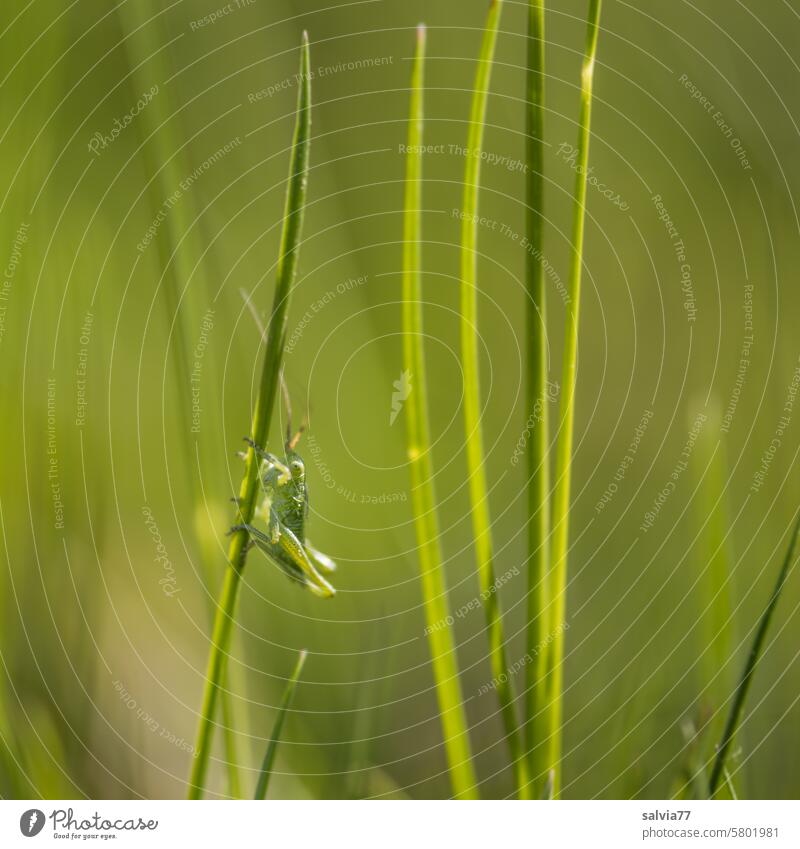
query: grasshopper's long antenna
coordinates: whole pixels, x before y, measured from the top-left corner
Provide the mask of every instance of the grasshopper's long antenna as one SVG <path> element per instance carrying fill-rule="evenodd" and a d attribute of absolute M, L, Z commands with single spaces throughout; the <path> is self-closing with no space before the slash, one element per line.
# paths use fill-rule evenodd
<path fill-rule="evenodd" d="M 266 329 L 262 319 L 246 290 L 242 287 L 240 287 L 240 293 L 245 303 L 249 309 L 262 337 L 262 341 L 266 339 Z"/>
<path fill-rule="evenodd" d="M 292 432 L 292 412 L 290 396 L 282 367 L 279 374 L 280 385 L 286 411 L 287 420 L 286 431 L 286 440 L 285 447 L 289 450 L 293 450 L 299 441 L 301 435 L 305 428 L 305 424 L 301 426 L 298 432 L 294 434 Z M 246 290 L 240 286 L 240 294 L 249 309 L 261 335 L 262 341 L 266 339 L 266 330 L 261 317 Z"/>
<path fill-rule="evenodd" d="M 287 423 L 286 426 L 286 447 L 289 448 L 293 440 L 292 431 L 292 412 L 290 396 L 284 375 L 283 367 L 281 369 L 279 376 L 281 389 L 286 410 Z"/>
<path fill-rule="evenodd" d="M 298 430 L 294 435 L 290 435 L 287 440 L 286 447 L 287 451 L 293 451 L 296 447 L 301 437 L 307 426 L 307 422 L 304 421 Z"/>

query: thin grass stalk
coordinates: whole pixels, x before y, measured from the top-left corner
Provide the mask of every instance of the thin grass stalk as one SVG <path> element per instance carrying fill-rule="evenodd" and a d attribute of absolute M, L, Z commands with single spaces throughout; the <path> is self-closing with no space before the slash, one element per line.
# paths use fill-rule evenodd
<path fill-rule="evenodd" d="M 721 421 L 719 405 L 714 401 L 707 407 L 707 420 L 698 437 L 695 453 L 694 472 L 697 478 L 699 565 L 702 572 L 699 596 L 702 613 L 702 679 L 710 686 L 700 702 L 698 723 L 706 745 L 718 742 L 726 719 L 719 709 L 736 687 L 736 670 L 732 660 L 732 649 L 735 632 L 732 593 L 732 549 L 729 532 L 730 523 L 726 485 L 728 471 L 724 441 L 719 438 Z"/>
<path fill-rule="evenodd" d="M 550 595 L 549 590 L 550 477 L 548 460 L 549 426 L 547 379 L 546 296 L 543 257 L 544 229 L 544 109 L 545 11 L 544 0 L 530 0 L 528 8 L 528 29 L 526 83 L 526 233 L 528 248 L 525 253 L 526 273 L 527 415 L 535 417 L 528 450 L 528 613 L 527 652 L 536 660 L 526 666 L 524 711 L 525 747 L 535 791 L 541 785 L 547 770 L 546 746 L 547 656 L 544 650 L 549 632 Z"/>
<path fill-rule="evenodd" d="M 770 598 L 761 617 L 739 682 L 725 727 L 719 744 L 709 780 L 709 796 L 713 798 L 721 781 L 726 780 L 726 762 L 731 745 L 739 726 L 743 709 L 756 667 L 761 656 L 765 639 L 773 615 L 793 564 L 797 539 L 800 532 L 800 517 L 798 517 L 792 533 L 787 551 Z"/>
<path fill-rule="evenodd" d="M 584 235 L 586 192 L 586 175 L 589 149 L 593 78 L 598 38 L 601 0 L 589 0 L 586 42 L 581 74 L 579 126 L 577 146 L 577 170 L 574 193 L 572 242 L 573 248 L 564 345 L 552 523 L 552 615 L 549 623 L 550 629 L 548 722 L 549 768 L 554 770 L 553 796 L 558 799 L 561 783 L 564 634 L 565 628 L 572 452 L 573 442 L 578 334 Z"/>
<path fill-rule="evenodd" d="M 717 437 L 720 432 L 720 412 L 717 404 L 710 404 L 708 410 L 708 418 L 698 438 L 695 468 L 697 476 L 705 469 L 704 473 L 697 481 L 700 517 L 705 517 L 699 532 L 703 572 L 702 592 L 701 597 L 706 610 L 704 614 L 704 637 L 703 666 L 706 680 L 718 679 L 718 691 L 728 693 L 734 682 L 730 670 L 730 657 L 733 640 L 732 630 L 733 608 L 731 593 L 731 555 L 729 537 L 730 521 L 728 511 L 726 487 L 727 471 L 725 442 Z M 721 701 L 710 696 L 711 708 Z"/>
<path fill-rule="evenodd" d="M 412 73 L 410 113 L 405 181 L 402 291 L 403 351 L 404 369 L 411 377 L 414 385 L 405 405 L 409 462 L 412 485 L 412 502 L 419 556 L 423 596 L 434 678 L 453 795 L 460 798 L 477 798 L 477 782 L 472 763 L 467 723 L 459 679 L 458 664 L 449 611 L 436 509 L 427 402 L 422 320 L 421 261 L 422 146 L 424 125 L 423 96 L 424 76 L 425 30 L 421 25 L 417 31 L 417 42 Z"/>
<path fill-rule="evenodd" d="M 296 273 L 307 189 L 311 122 L 310 63 L 308 36 L 304 32 L 301 49 L 301 62 L 296 121 L 293 140 L 290 170 L 277 268 L 275 292 L 269 325 L 262 374 L 251 426 L 251 438 L 256 445 L 265 446 L 268 437 L 275 400 L 279 390 L 279 379 L 285 338 L 289 300 Z M 248 551 L 248 533 L 241 528 L 232 534 L 228 556 L 228 565 L 215 618 L 202 708 L 189 787 L 189 798 L 200 798 L 203 794 L 214 729 L 214 712 L 222 681 L 235 611 L 238 590 Z M 258 471 L 259 461 L 252 447 L 247 450 L 244 474 L 238 499 L 237 526 L 251 523 L 255 511 L 259 489 Z"/>
<path fill-rule="evenodd" d="M 297 662 L 285 688 L 260 771 L 254 796 L 254 800 L 264 800 L 266 797 L 275 757 L 280 740 L 287 713 L 293 699 L 297 683 L 301 674 L 307 655 L 306 650 L 301 650 Z"/>
<path fill-rule="evenodd" d="M 474 85 L 469 124 L 462 210 L 461 249 L 461 343 L 464 390 L 465 438 L 473 531 L 480 584 L 485 613 L 490 662 L 518 794 L 527 799 L 530 792 L 527 760 L 522 750 L 514 705 L 513 685 L 508 674 L 503 628 L 494 575 L 493 552 L 481 420 L 477 302 L 477 241 L 480 168 L 486 111 L 492 66 L 503 0 L 492 0 L 486 20 Z"/>

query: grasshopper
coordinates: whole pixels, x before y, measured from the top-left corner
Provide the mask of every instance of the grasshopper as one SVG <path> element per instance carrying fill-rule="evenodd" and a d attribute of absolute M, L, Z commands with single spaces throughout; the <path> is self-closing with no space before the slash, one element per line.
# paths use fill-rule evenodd
<path fill-rule="evenodd" d="M 303 429 L 302 427 L 293 437 L 289 426 L 285 448 L 285 457 L 283 461 L 248 438 L 244 438 L 261 461 L 259 471 L 264 497 L 256 511 L 255 518 L 262 520 L 267 526 L 267 533 L 250 524 L 235 525 L 230 531 L 246 530 L 250 536 L 251 543 L 260 549 L 292 580 L 321 597 L 332 597 L 336 591 L 321 573 L 331 574 L 337 567 L 332 559 L 315 548 L 305 536 L 305 528 L 309 510 L 308 489 L 306 482 L 304 461 L 295 450 Z"/>
<path fill-rule="evenodd" d="M 259 548 L 293 581 L 322 597 L 332 597 L 336 591 L 320 572 L 330 574 L 336 570 L 336 564 L 331 558 L 316 549 L 305 536 L 305 525 L 309 510 L 309 505 L 304 462 L 295 449 L 304 430 L 304 424 L 293 436 L 291 424 L 292 415 L 290 397 L 282 369 L 279 378 L 287 416 L 287 424 L 284 462 L 258 445 L 247 436 L 245 440 L 261 461 L 259 471 L 264 497 L 254 516 L 263 520 L 268 529 L 267 534 L 250 524 L 235 525 L 229 533 L 244 529 L 250 536 L 251 543 Z M 262 321 L 245 289 L 240 292 L 256 323 L 263 339 L 267 336 Z"/>

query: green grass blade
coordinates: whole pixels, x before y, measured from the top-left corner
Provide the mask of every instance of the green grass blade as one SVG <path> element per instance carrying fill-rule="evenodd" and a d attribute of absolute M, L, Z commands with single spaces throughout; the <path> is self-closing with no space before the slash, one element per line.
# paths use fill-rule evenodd
<path fill-rule="evenodd" d="M 266 797 L 271 773 L 287 712 L 293 699 L 295 689 L 303 668 L 307 655 L 306 651 L 302 650 L 291 675 L 287 682 L 262 764 L 255 792 L 254 799 L 263 801 Z"/>
<path fill-rule="evenodd" d="M 704 517 L 703 525 L 699 530 L 704 577 L 702 594 L 705 624 L 704 668 L 707 681 L 717 676 L 723 690 L 727 684 L 733 684 L 730 676 L 721 674 L 729 665 L 732 642 L 731 560 L 728 533 L 730 525 L 728 513 L 726 487 L 727 467 L 724 442 L 717 436 L 720 432 L 720 415 L 717 405 L 709 405 L 708 419 L 698 437 L 695 468 L 698 475 L 705 469 L 702 479 L 698 479 L 699 516 Z"/>
<path fill-rule="evenodd" d="M 579 124 L 577 147 L 577 171 L 574 196 L 572 242 L 573 250 L 565 332 L 553 509 L 552 566 L 552 615 L 550 622 L 552 637 L 548 667 L 549 695 L 548 715 L 549 767 L 555 771 L 554 797 L 558 797 L 561 784 L 561 770 L 563 695 L 564 624 L 566 612 L 567 562 L 576 378 L 577 346 L 583 253 L 586 191 L 586 176 L 589 146 L 593 79 L 599 28 L 601 0 L 589 0 L 588 20 L 585 51 L 582 67 Z"/>
<path fill-rule="evenodd" d="M 743 709 L 756 667 L 762 652 L 765 638 L 773 615 L 793 564 L 797 539 L 800 532 L 800 516 L 792 532 L 788 548 L 771 596 L 759 621 L 756 631 L 734 698 L 709 779 L 709 796 L 713 798 L 726 772 L 726 762 L 732 742 L 739 726 Z"/>
<path fill-rule="evenodd" d="M 296 124 L 293 141 L 289 179 L 277 267 L 276 286 L 270 319 L 261 379 L 251 427 L 251 438 L 259 446 L 266 444 L 276 397 L 279 390 L 279 378 L 286 331 L 288 307 L 296 271 L 307 189 L 311 122 L 310 63 L 308 36 L 304 32 L 301 50 L 301 62 Z M 214 623 L 202 709 L 189 788 L 189 798 L 200 798 L 203 793 L 214 729 L 214 713 L 225 666 L 241 575 L 246 563 L 248 535 L 241 529 L 232 535 L 228 555 L 228 563 Z M 247 453 L 243 479 L 240 489 L 236 525 L 250 523 L 254 515 L 258 493 L 258 459 L 251 447 Z"/>
<path fill-rule="evenodd" d="M 461 249 L 461 343 L 464 386 L 465 440 L 473 532 L 482 595 L 484 601 L 490 662 L 493 678 L 498 682 L 496 690 L 519 796 L 527 798 L 529 794 L 528 764 L 521 747 L 514 705 L 513 685 L 508 675 L 502 622 L 497 592 L 493 590 L 494 582 L 493 547 L 486 481 L 481 416 L 477 303 L 477 240 L 481 157 L 476 153 L 482 149 L 487 102 L 493 60 L 502 5 L 502 0 L 492 0 L 486 20 L 474 85 L 469 124 L 462 210 Z"/>
<path fill-rule="evenodd" d="M 728 497 L 726 489 L 728 472 L 724 440 L 720 436 L 721 415 L 718 404 L 711 402 L 707 409 L 707 420 L 697 438 L 693 465 L 697 482 L 698 550 L 697 567 L 701 574 L 699 586 L 699 614 L 702 624 L 702 679 L 708 686 L 700 702 L 698 723 L 702 728 L 702 735 L 706 743 L 716 743 L 722 732 L 724 720 L 719 708 L 736 686 L 735 667 L 731 660 L 735 633 L 732 594 L 732 558 Z M 713 717 L 709 723 L 707 717 Z"/>
<path fill-rule="evenodd" d="M 550 600 L 548 573 L 550 565 L 549 536 L 550 530 L 549 417 L 547 397 L 547 376 L 546 302 L 543 257 L 544 237 L 544 113 L 545 9 L 543 0 L 530 0 L 528 8 L 528 28 L 526 86 L 526 231 L 529 247 L 525 252 L 526 270 L 527 418 L 539 410 L 528 448 L 528 614 L 527 651 L 536 660 L 525 667 L 525 747 L 535 788 L 543 785 L 547 773 L 546 745 L 547 656 L 541 647 L 548 644 Z"/>
<path fill-rule="evenodd" d="M 412 500 L 420 564 L 422 588 L 433 670 L 446 753 L 454 796 L 461 798 L 477 798 L 477 783 L 472 764 L 467 724 L 459 680 L 456 651 L 450 621 L 436 508 L 426 393 L 426 384 L 422 321 L 421 266 L 421 225 L 423 109 L 425 30 L 419 26 L 412 75 L 404 206 L 403 292 L 403 348 L 404 370 L 411 375 L 413 389 L 406 402 L 408 452 L 412 485 Z"/>

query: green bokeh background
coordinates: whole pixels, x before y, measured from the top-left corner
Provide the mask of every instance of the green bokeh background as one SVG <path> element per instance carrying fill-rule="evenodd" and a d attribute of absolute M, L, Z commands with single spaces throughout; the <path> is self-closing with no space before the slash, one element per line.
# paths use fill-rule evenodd
<path fill-rule="evenodd" d="M 242 468 L 235 454 L 248 427 L 262 350 L 259 332 L 239 293 L 243 287 L 263 314 L 271 302 L 303 28 L 311 35 L 314 113 L 310 200 L 289 327 L 298 337 L 284 363 L 296 418 L 310 420 L 305 452 L 312 495 L 311 539 L 338 560 L 337 598 L 327 603 L 297 589 L 255 553 L 245 573 L 230 674 L 245 792 L 250 794 L 284 683 L 300 648 L 310 650 L 270 792 L 276 797 L 447 796 L 449 791 L 421 605 L 402 415 L 390 426 L 393 385 L 402 372 L 399 307 L 405 124 L 415 25 L 428 24 L 427 140 L 443 147 L 425 157 L 425 311 L 436 482 L 452 610 L 478 595 L 465 477 L 458 326 L 458 219 L 465 158 L 449 146 L 465 144 L 470 92 L 485 10 L 483 0 L 325 3 L 254 0 L 201 27 L 195 23 L 225 4 L 206 2 L 51 4 L 11 0 L 0 16 L 0 47 L 3 305 L 0 440 L 0 640 L 0 791 L 4 796 L 177 797 L 184 795 L 209 643 L 209 611 L 224 569 L 225 537 Z M 676 791 L 687 756 L 682 725 L 704 707 L 723 711 L 755 621 L 767 598 L 800 498 L 796 471 L 800 410 L 795 408 L 759 490 L 750 489 L 778 425 L 798 362 L 796 289 L 800 8 L 796 2 L 634 4 L 605 0 L 597 70 L 590 165 L 626 210 L 589 187 L 579 367 L 566 671 L 564 796 L 663 797 Z M 482 166 L 481 215 L 479 272 L 484 426 L 498 574 L 518 572 L 500 590 L 512 660 L 525 654 L 525 465 L 510 462 L 529 415 L 524 398 L 523 200 L 525 4 L 505 2 L 484 147 L 502 161 Z M 742 795 L 796 798 L 800 788 L 797 638 L 800 584 L 790 578 L 752 693 L 734 765 Z M 564 306 L 554 282 L 568 279 L 573 172 L 558 147 L 575 142 L 585 3 L 567 0 L 547 10 L 546 210 L 551 380 L 559 381 Z M 506 797 L 514 791 L 495 701 L 477 691 L 491 678 L 481 611 L 455 619 L 463 691 L 483 797 Z M 722 455 L 735 626 L 729 665 L 718 669 L 708 656 L 703 525 L 719 514 L 697 486 Z M 709 416 L 706 431 L 651 529 L 639 526 L 676 465 L 698 412 Z M 660 195 L 685 245 L 697 316 L 690 322 L 673 245 L 651 197 Z M 631 466 L 606 509 L 596 511 L 646 409 L 654 413 Z M 95 133 L 107 134 L 153 84 L 158 94 L 98 156 L 87 146 Z M 735 388 L 745 330 L 745 286 L 752 283 L 752 356 L 739 392 Z M 137 248 L 164 200 L 198 169 L 147 247 Z M 143 513 L 149 507 L 175 574 L 169 584 Z M 200 359 L 198 432 L 192 432 L 191 367 Z M 227 795 L 220 745 L 212 769 L 212 795 Z M 715 119 L 717 112 L 747 153 L 748 171 Z M 727 434 L 719 424 L 736 391 L 738 400 Z M 64 528 L 57 527 L 52 483 L 59 485 Z M 683 74 L 714 107 L 708 112 L 681 80 Z M 85 393 L 85 421 L 76 423 L 79 392 Z"/>

